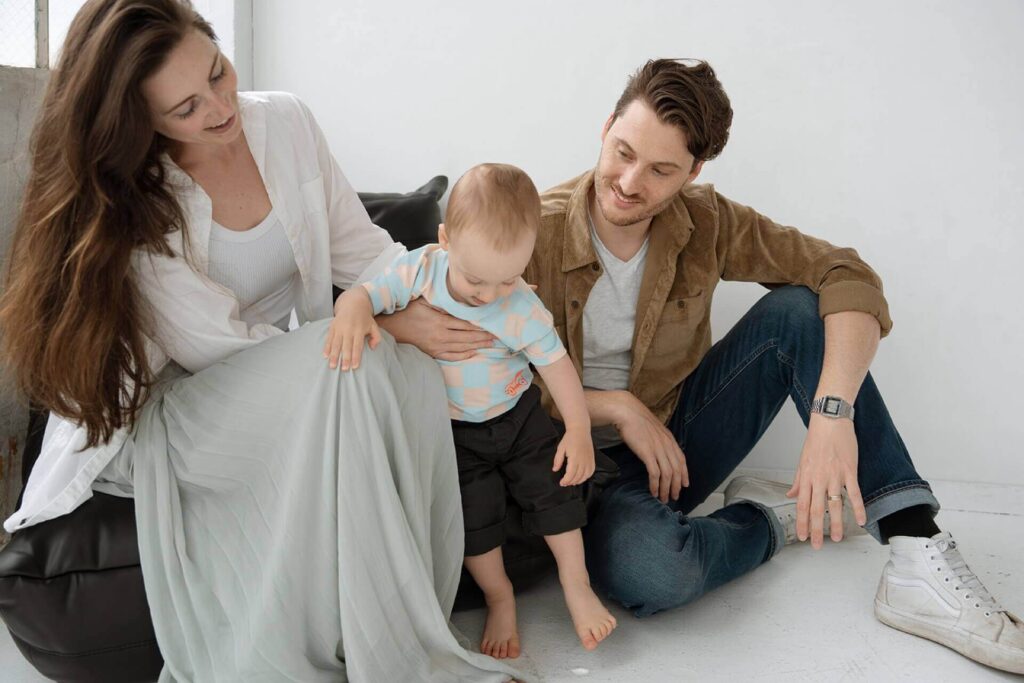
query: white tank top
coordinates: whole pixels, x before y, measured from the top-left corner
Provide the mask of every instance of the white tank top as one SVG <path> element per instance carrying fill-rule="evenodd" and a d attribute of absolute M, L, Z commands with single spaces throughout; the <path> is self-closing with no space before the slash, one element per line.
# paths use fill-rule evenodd
<path fill-rule="evenodd" d="M 230 230 L 213 221 L 210 238 L 209 259 L 209 275 L 211 279 L 231 289 L 239 300 L 241 320 L 247 324 L 262 323 L 272 324 L 283 330 L 288 329 L 299 285 L 299 274 L 293 251 L 285 233 L 283 225 L 272 208 L 270 212 L 256 227 L 243 231 Z"/>

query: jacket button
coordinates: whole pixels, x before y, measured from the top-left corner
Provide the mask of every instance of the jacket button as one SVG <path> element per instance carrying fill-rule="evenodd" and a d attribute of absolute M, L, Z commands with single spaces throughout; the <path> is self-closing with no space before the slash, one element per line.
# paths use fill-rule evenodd
<path fill-rule="evenodd" d="M 597 263 L 593 263 L 592 266 L 592 270 L 596 272 L 600 271 L 600 265 Z"/>
<path fill-rule="evenodd" d="M 570 306 L 574 309 L 578 309 L 580 304 L 578 300 L 572 300 Z"/>
<path fill-rule="evenodd" d="M 677 307 L 680 308 L 684 308 L 685 306 L 685 301 L 683 300 L 678 300 L 677 303 Z"/>

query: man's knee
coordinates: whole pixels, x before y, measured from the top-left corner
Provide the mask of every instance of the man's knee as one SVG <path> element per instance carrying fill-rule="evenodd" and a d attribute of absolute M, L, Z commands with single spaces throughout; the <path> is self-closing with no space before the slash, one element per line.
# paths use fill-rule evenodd
<path fill-rule="evenodd" d="M 774 317 L 787 326 L 797 326 L 804 329 L 814 330 L 823 329 L 823 324 L 819 314 L 819 296 L 805 286 L 787 285 L 773 290 L 760 299 L 752 310 L 761 315 Z"/>
<path fill-rule="evenodd" d="M 639 529 L 627 524 L 607 527 L 600 524 L 592 524 L 587 537 L 587 563 L 594 584 L 612 599 L 619 602 L 641 617 L 686 604 L 702 595 L 704 582 L 699 560 L 693 556 L 700 544 L 694 536 L 693 530 L 680 514 L 678 523 L 670 525 L 659 524 Z"/>

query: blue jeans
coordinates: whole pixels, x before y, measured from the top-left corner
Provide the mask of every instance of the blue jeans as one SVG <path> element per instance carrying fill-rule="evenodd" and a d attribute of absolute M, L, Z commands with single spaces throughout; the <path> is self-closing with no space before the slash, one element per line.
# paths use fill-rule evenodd
<path fill-rule="evenodd" d="M 735 503 L 704 517 L 687 516 L 715 490 L 751 451 L 790 396 L 806 426 L 824 355 L 824 325 L 818 314 L 818 296 L 804 287 L 786 286 L 767 293 L 705 357 L 682 386 L 678 407 L 667 423 L 686 455 L 690 486 L 682 489 L 679 500 L 664 504 L 650 494 L 646 467 L 624 444 L 605 451 L 620 466 L 620 476 L 601 494 L 599 506 L 585 530 L 588 569 L 595 586 L 642 617 L 682 605 L 768 561 L 784 544 L 783 528 L 772 512 L 750 503 Z M 879 541 L 878 520 L 901 509 L 928 504 L 934 513 L 939 507 L 927 482 L 920 478 L 869 373 L 855 401 L 855 431 L 859 449 L 858 480 L 866 507 L 868 531 Z"/>

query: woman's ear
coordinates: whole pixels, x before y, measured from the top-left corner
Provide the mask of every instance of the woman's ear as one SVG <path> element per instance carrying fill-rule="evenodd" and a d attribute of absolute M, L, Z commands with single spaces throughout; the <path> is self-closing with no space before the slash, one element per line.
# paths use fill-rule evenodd
<path fill-rule="evenodd" d="M 443 249 L 448 250 L 449 242 L 444 223 L 440 223 L 438 230 L 438 242 Z"/>

